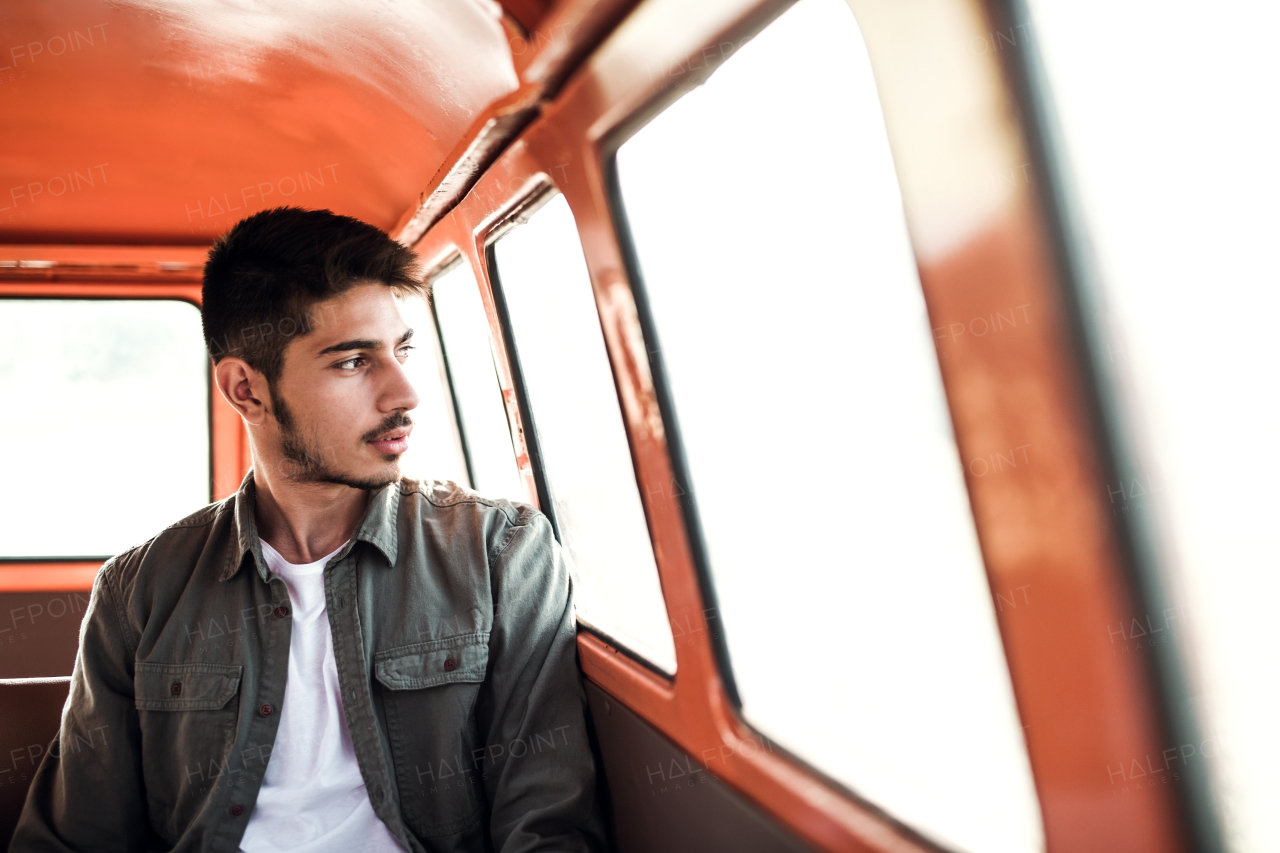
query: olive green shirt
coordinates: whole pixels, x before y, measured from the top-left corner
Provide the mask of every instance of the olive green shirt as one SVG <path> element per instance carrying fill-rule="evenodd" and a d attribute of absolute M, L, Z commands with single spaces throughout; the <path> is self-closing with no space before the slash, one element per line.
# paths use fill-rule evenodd
<path fill-rule="evenodd" d="M 343 710 L 373 811 L 410 851 L 582 851 L 603 849 L 594 766 L 585 725 L 569 573 L 546 517 L 528 505 L 486 499 L 450 483 L 404 480 L 373 492 L 357 532 L 324 569 L 325 594 Z M 290 647 L 291 611 L 287 585 L 264 562 L 254 516 L 254 483 L 251 471 L 236 495 L 206 508 L 109 561 L 96 577 L 58 738 L 38 769 L 13 840 L 11 851 L 238 851 L 278 732 Z"/>

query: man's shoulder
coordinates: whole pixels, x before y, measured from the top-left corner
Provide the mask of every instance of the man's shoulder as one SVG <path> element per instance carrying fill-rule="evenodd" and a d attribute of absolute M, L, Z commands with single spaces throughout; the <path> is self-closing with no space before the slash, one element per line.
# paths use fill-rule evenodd
<path fill-rule="evenodd" d="M 419 479 L 404 478 L 400 482 L 402 501 L 402 511 L 426 524 L 438 523 L 455 534 L 465 534 L 471 529 L 489 543 L 491 553 L 499 549 L 513 532 L 547 518 L 538 508 L 527 503 L 503 498 L 486 496 L 449 480 Z"/>
<path fill-rule="evenodd" d="M 443 512 L 472 514 L 479 517 L 490 517 L 499 522 L 514 526 L 524 525 L 542 514 L 538 509 L 527 503 L 486 496 L 450 480 L 416 479 L 405 477 L 400 482 L 400 489 L 408 509 L 426 516 Z"/>
<path fill-rule="evenodd" d="M 229 520 L 234 496 L 210 504 L 171 524 L 152 537 L 117 554 L 105 563 L 102 571 L 106 578 L 118 591 L 131 587 L 159 568 L 171 575 L 182 567 L 193 568 L 197 560 L 209 545 L 221 521 Z"/>

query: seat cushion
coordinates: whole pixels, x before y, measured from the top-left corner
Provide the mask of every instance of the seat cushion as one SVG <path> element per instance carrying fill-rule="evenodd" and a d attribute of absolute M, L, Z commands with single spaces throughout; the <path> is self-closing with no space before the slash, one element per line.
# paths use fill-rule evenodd
<path fill-rule="evenodd" d="M 0 851 L 6 851 L 36 769 L 59 731 L 62 710 L 69 693 L 70 677 L 0 679 Z"/>

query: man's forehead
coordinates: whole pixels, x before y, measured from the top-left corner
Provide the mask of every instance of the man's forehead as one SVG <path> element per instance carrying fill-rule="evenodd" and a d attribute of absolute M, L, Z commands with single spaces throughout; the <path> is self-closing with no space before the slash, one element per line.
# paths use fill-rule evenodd
<path fill-rule="evenodd" d="M 368 313 L 397 312 L 396 305 L 397 301 L 395 293 L 389 286 L 377 281 L 364 281 L 356 284 L 336 295 L 315 303 L 312 309 L 330 314 L 341 314 L 356 315 Z"/>
<path fill-rule="evenodd" d="M 372 282 L 356 286 L 335 297 L 316 303 L 310 312 L 313 318 L 312 333 L 303 338 L 302 345 L 314 355 L 340 342 L 358 340 L 385 345 L 401 339 L 406 332 L 412 332 L 401 314 L 394 292 L 388 286 Z"/>

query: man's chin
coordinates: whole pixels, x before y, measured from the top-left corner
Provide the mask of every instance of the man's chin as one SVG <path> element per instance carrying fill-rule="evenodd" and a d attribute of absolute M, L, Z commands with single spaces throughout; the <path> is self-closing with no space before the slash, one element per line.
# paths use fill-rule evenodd
<path fill-rule="evenodd" d="M 340 485 L 367 491 L 374 491 L 397 482 L 401 477 L 401 471 L 398 462 L 399 457 L 393 456 L 386 461 L 391 464 L 379 466 L 377 470 L 365 472 L 348 472 L 325 468 L 309 472 L 305 478 L 298 478 L 294 482 Z"/>
<path fill-rule="evenodd" d="M 384 464 L 377 466 L 374 470 L 366 472 L 360 476 L 343 478 L 344 484 L 356 488 L 373 491 L 398 482 L 402 475 L 402 468 L 399 455 L 388 455 L 384 460 Z"/>
<path fill-rule="evenodd" d="M 375 477 L 360 478 L 338 475 L 326 481 L 334 484 L 347 486 L 352 488 L 369 491 L 375 491 L 397 482 L 401 477 L 397 471 L 394 475 L 388 476 L 382 475 Z"/>

